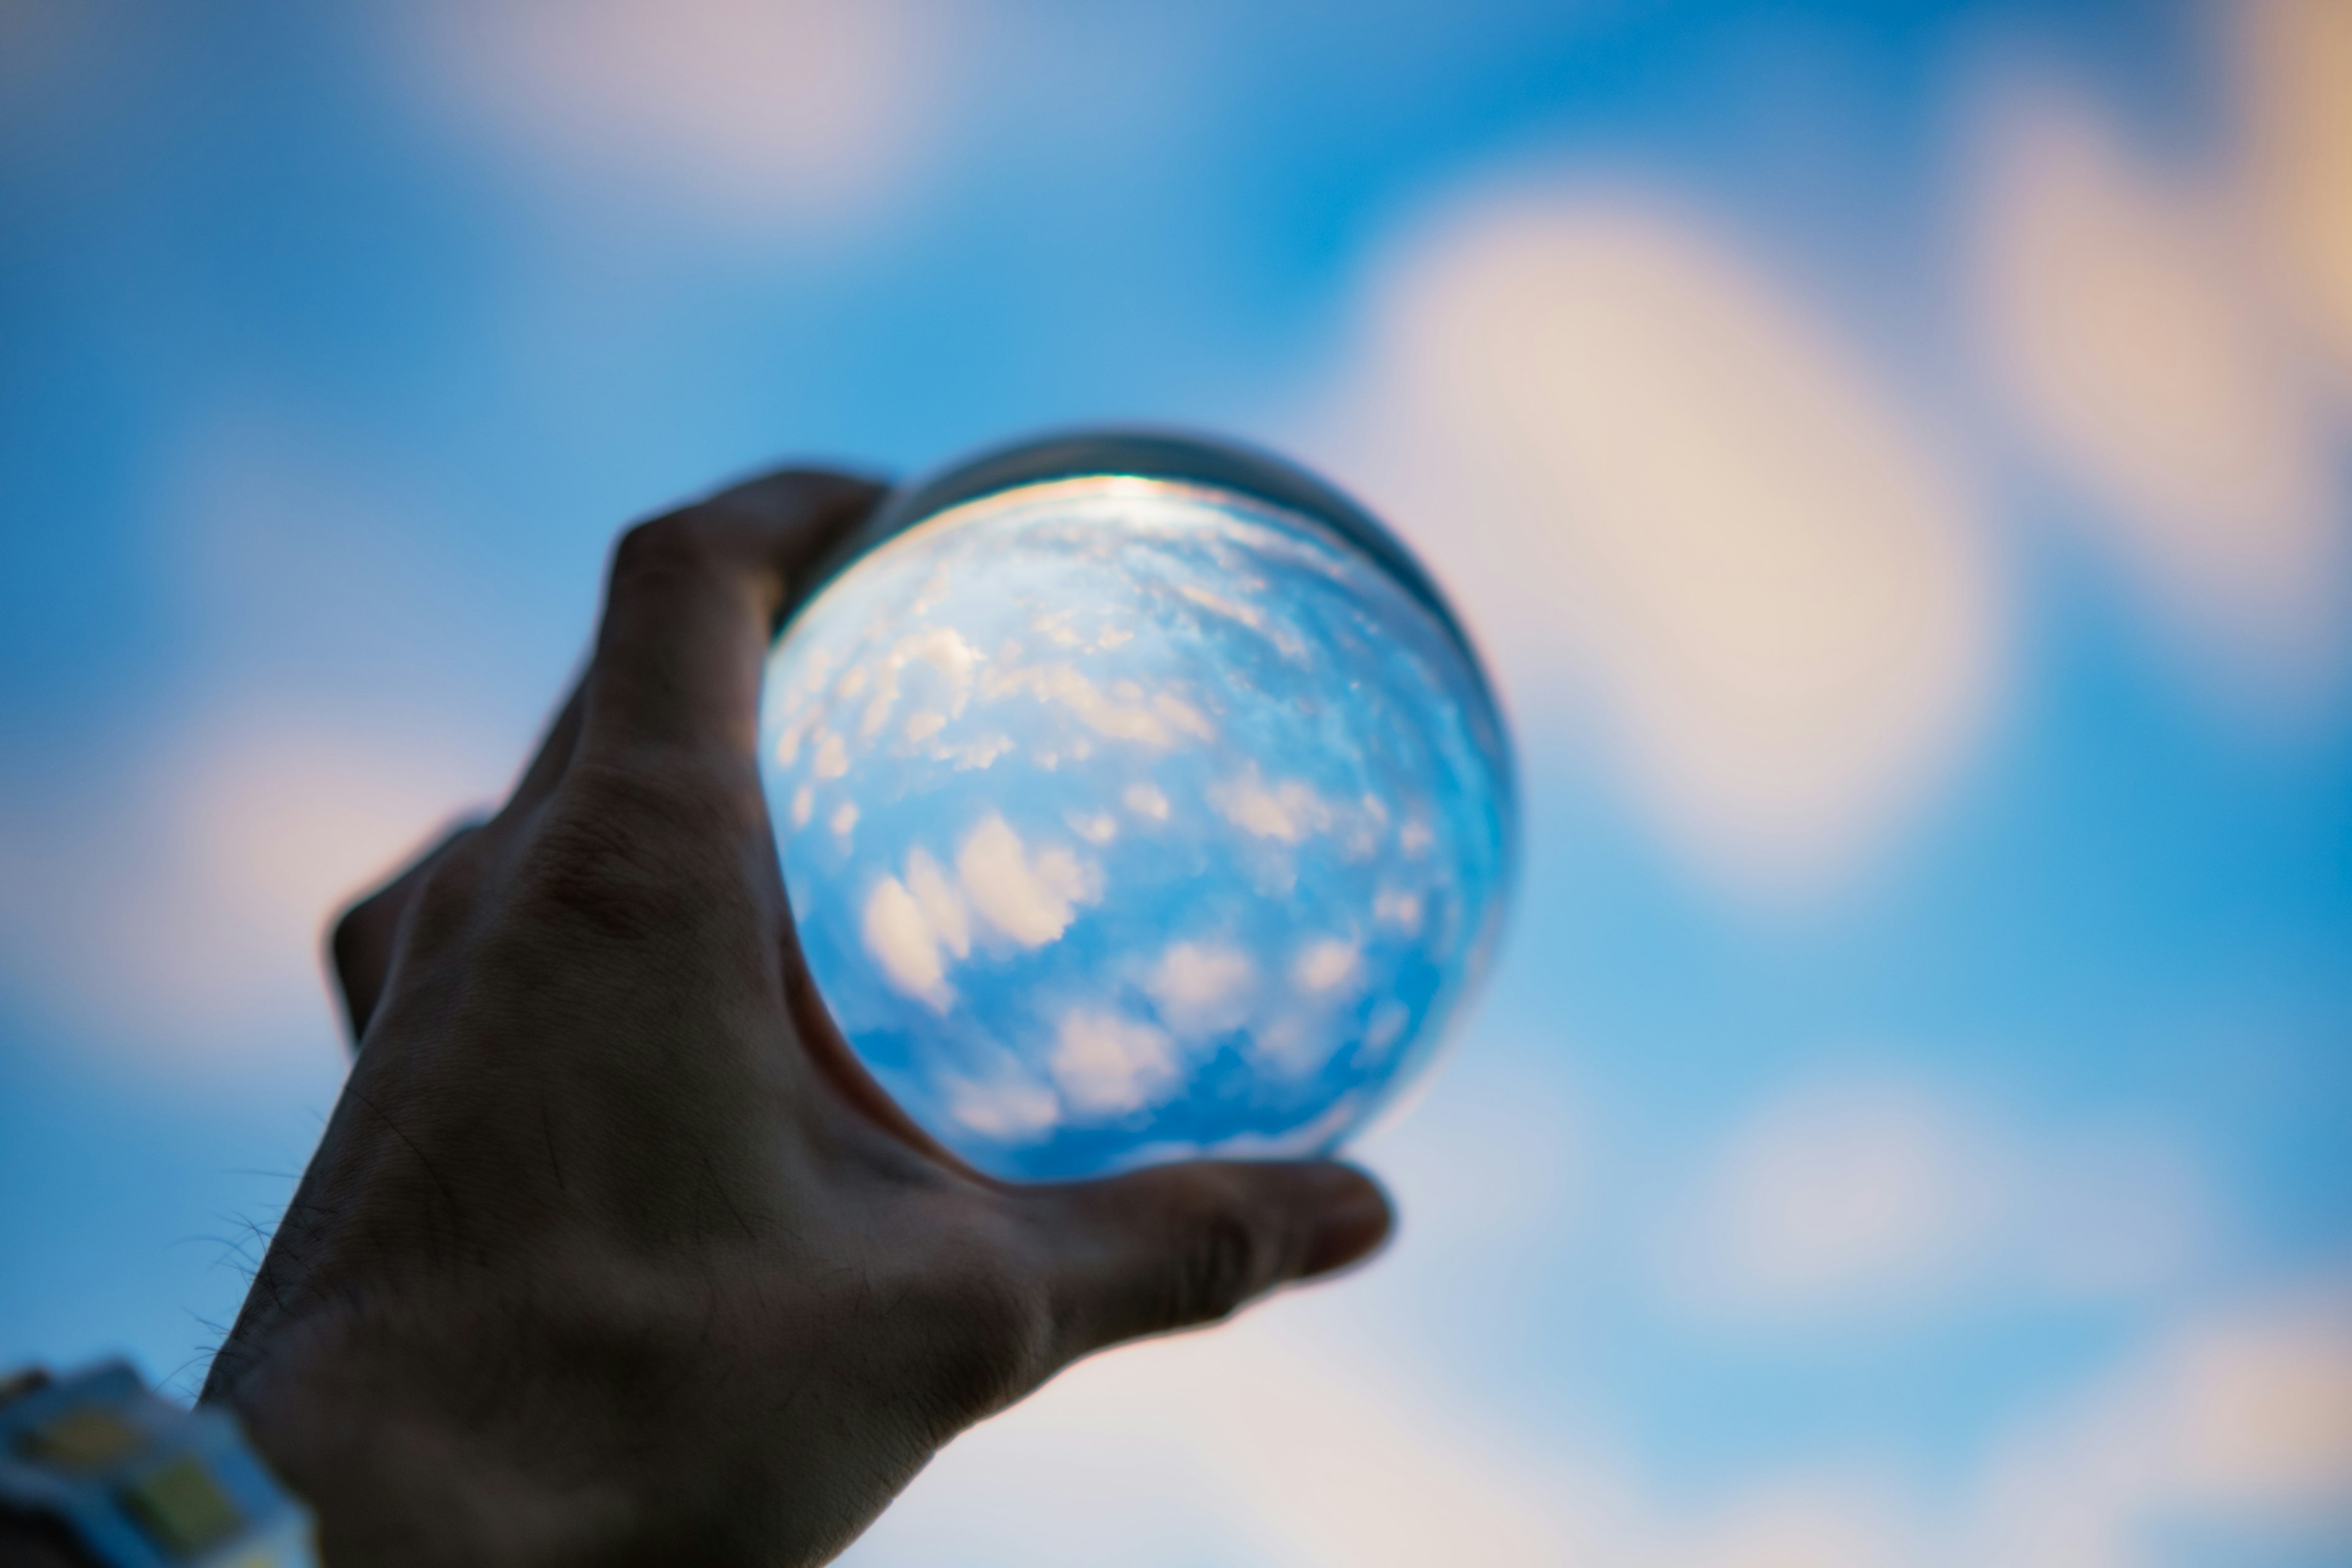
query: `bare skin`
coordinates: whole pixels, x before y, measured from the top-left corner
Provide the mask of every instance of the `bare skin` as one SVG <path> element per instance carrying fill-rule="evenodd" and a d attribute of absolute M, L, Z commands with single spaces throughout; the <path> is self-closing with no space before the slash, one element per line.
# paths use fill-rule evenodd
<path fill-rule="evenodd" d="M 1378 1247 L 1392 1221 L 1377 1186 L 1338 1163 L 1188 1163 L 1087 1184 L 1018 1188 L 982 1178 L 925 1137 L 872 1085 L 831 1023 L 800 960 L 753 759 L 762 654 L 810 564 L 874 504 L 874 487 L 830 474 L 779 473 L 635 529 L 619 543 L 593 660 L 511 798 L 489 821 L 460 832 L 344 916 L 332 952 L 360 1050 L 351 1078 L 204 1394 L 236 1407 L 273 1466 L 315 1506 L 330 1564 L 822 1563 L 841 1552 L 954 1434 L 1025 1395 L 1076 1358 L 1119 1342 L 1213 1321 L 1281 1284 L 1345 1267 Z"/>

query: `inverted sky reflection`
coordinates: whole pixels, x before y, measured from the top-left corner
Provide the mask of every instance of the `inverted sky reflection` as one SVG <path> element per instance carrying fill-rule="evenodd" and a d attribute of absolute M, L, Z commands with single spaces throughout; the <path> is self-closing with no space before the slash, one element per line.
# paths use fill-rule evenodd
<path fill-rule="evenodd" d="M 1458 641 L 1380 566 L 1307 518 L 1236 495 L 1151 479 L 1111 477 L 1033 484 L 949 510 L 864 557 L 799 616 L 771 658 L 762 706 L 761 760 L 788 886 L 818 984 L 861 1056 L 908 1110 L 975 1164 L 1008 1177 L 1057 1178 L 1194 1152 L 1306 1154 L 1329 1148 L 1376 1113 L 1427 1061 L 1491 944 L 1506 873 L 1508 798 L 1492 708 Z"/>

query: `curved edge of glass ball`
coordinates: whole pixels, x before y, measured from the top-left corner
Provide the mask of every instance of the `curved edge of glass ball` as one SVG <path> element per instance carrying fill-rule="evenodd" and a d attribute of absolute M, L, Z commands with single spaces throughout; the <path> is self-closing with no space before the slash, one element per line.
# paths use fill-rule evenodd
<path fill-rule="evenodd" d="M 1516 865 L 1518 781 L 1517 757 L 1484 660 L 1450 603 L 1411 550 L 1369 510 L 1327 480 L 1276 455 L 1231 438 L 1179 431 L 1137 427 L 1056 433 L 1003 445 L 893 489 L 873 513 L 827 554 L 797 598 L 796 610 L 816 600 L 829 582 L 884 542 L 971 499 L 1059 479 L 1114 476 L 1174 481 L 1228 490 L 1287 510 L 1325 526 L 1364 552 L 1434 617 L 1463 654 L 1485 709 L 1478 717 L 1497 762 L 1507 868 Z"/>
<path fill-rule="evenodd" d="M 1310 1157 L 1392 1121 L 1425 1089 L 1437 1059 L 1460 1039 L 1460 1006 L 1476 994 L 1514 899 L 1518 857 L 1517 759 L 1485 663 L 1449 602 L 1408 547 L 1365 509 L 1325 480 L 1279 458 L 1229 439 L 1165 430 L 1112 429 L 1053 435 L 998 447 L 898 486 L 810 572 L 771 645 L 777 658 L 803 613 L 825 600 L 833 584 L 896 538 L 971 503 L 1065 481 L 1137 479 L 1267 508 L 1321 531 L 1366 563 L 1428 616 L 1431 628 L 1454 646 L 1465 681 L 1455 688 L 1454 712 L 1472 747 L 1484 754 L 1497 859 L 1480 937 L 1450 1011 L 1455 1016 L 1430 1035 L 1416 1065 L 1375 1095 L 1357 1116 L 1315 1148 L 1288 1149 L 1280 1157 Z M 1024 1169 L 964 1147 L 911 1104 L 908 1112 L 927 1131 L 999 1180 L 1064 1180 L 1077 1173 Z M 1102 1166 L 1104 1173 L 1153 1162 L 1144 1157 Z M 853 1047 L 870 1072 L 880 1068 L 853 1039 Z M 898 1092 L 877 1077 L 877 1088 L 896 1100 Z"/>

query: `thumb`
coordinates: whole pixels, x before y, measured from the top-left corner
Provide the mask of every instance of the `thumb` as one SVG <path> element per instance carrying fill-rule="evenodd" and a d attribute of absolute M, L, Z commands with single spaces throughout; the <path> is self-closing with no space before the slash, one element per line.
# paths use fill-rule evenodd
<path fill-rule="evenodd" d="M 1376 1182 L 1354 1167 L 1326 1162 L 1278 1163 L 1202 1162 L 1153 1168 L 1096 1183 L 1031 1190 L 1053 1240 L 1049 1268 L 1066 1361 L 1129 1339 L 1216 1321 L 1281 1284 L 1331 1272 L 1370 1255 L 1386 1239 L 1394 1224 L 1391 1205 Z"/>

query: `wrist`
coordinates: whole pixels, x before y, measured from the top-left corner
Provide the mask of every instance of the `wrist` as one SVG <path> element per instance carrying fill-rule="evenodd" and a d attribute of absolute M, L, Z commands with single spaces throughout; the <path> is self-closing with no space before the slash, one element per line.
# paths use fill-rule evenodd
<path fill-rule="evenodd" d="M 336 1568 L 457 1563 L 536 1565 L 826 1562 L 847 1540 L 813 1535 L 805 1488 L 848 1482 L 835 1433 L 806 1428 L 824 1397 L 805 1381 L 784 1456 L 777 1451 L 781 1412 L 750 1395 L 744 1368 L 796 1342 L 791 1321 L 772 1311 L 751 1322 L 713 1309 L 709 1278 L 633 1262 L 573 1237 L 573 1246 L 543 1246 L 466 1272 L 402 1269 L 394 1287 L 377 1271 L 362 1285 L 290 1292 L 256 1288 L 273 1308 L 242 1321 L 223 1352 L 206 1396 L 236 1407 L 264 1453 L 313 1504 L 325 1560 Z"/>
<path fill-rule="evenodd" d="M 627 1549 L 647 1527 L 634 1479 L 611 1465 L 612 1446 L 592 1436 L 601 1425 L 578 1409 L 580 1389 L 553 1387 L 520 1339 L 531 1331 L 513 1310 L 480 1310 L 445 1299 L 429 1303 L 324 1303 L 232 1337 L 205 1398 L 235 1408 L 261 1453 L 314 1507 L 324 1556 L 338 1568 L 461 1562 L 526 1565 L 639 1560 Z"/>

